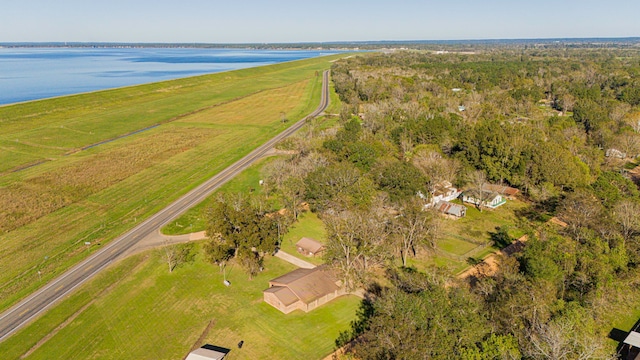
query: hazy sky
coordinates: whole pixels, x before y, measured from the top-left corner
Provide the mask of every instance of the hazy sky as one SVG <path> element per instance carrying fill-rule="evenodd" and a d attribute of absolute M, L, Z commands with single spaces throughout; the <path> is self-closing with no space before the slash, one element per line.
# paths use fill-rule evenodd
<path fill-rule="evenodd" d="M 0 42 L 78 41 L 83 42 L 202 42 L 206 43 L 401 40 L 491 39 L 502 38 L 601 37 L 623 37 L 640 36 L 640 0 L 540 0 L 535 1 L 513 0 L 397 0 L 393 1 L 373 0 L 331 0 L 317 1 L 295 0 L 238 0 L 232 1 L 196 0 L 4 0 L 0 10 Z"/>

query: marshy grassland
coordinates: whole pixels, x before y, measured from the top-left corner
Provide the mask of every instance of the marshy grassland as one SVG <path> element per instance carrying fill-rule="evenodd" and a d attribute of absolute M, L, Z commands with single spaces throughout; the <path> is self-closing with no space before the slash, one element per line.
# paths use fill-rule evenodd
<path fill-rule="evenodd" d="M 330 67 L 330 61 L 339 55 L 235 71 L 0 107 L 0 310 L 5 309 L 108 242 L 238 159 L 314 109 L 320 101 L 321 71 Z M 283 125 L 283 116 L 291 120 Z"/>

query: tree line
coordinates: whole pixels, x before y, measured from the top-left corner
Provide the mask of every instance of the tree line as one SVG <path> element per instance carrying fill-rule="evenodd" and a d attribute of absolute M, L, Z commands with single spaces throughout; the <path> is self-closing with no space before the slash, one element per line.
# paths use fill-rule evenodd
<path fill-rule="evenodd" d="M 640 199 L 638 189 L 627 169 L 635 166 L 640 149 L 640 101 L 638 97 L 640 61 L 637 51 L 626 49 L 489 49 L 472 54 L 435 54 L 415 51 L 362 55 L 334 63 L 331 77 L 342 104 L 335 127 L 312 121 L 302 133 L 280 145 L 295 151 L 295 155 L 271 161 L 265 168 L 265 200 L 234 197 L 221 198 L 208 212 L 210 243 L 207 248 L 211 261 L 222 265 L 233 257 L 253 276 L 260 269 L 262 257 L 276 249 L 281 235 L 307 205 L 324 223 L 329 233 L 324 258 L 348 287 L 370 290 L 350 330 L 342 334 L 336 343 L 359 359 L 392 359 L 602 359 L 615 357 L 606 337 L 607 327 L 628 308 L 637 308 L 640 289 Z M 428 194 L 443 180 L 461 187 L 484 181 L 499 182 L 519 188 L 530 205 L 516 214 L 528 232 L 529 240 L 521 254 L 503 259 L 496 275 L 475 279 L 474 284 L 460 283 L 448 270 L 434 267 L 422 272 L 405 266 L 418 251 L 433 252 L 437 247 L 443 219 L 432 211 L 424 211 L 424 201 L 416 194 Z M 545 222 L 554 215 L 568 224 L 562 229 Z M 275 212 L 283 206 L 287 213 Z"/>

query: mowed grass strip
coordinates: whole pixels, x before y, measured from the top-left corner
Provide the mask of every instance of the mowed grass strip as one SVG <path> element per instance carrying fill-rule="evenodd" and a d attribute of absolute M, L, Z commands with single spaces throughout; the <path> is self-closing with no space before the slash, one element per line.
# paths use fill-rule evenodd
<path fill-rule="evenodd" d="M 227 268 L 227 278 L 233 284 L 227 288 L 222 284 L 223 277 L 218 268 L 205 262 L 198 244 L 198 255 L 194 263 L 184 265 L 169 274 L 161 249 L 128 259 L 91 282 L 40 319 L 3 343 L 3 351 L 7 359 L 18 358 L 70 316 L 87 304 L 86 310 L 30 354 L 29 359 L 182 359 L 196 342 L 210 321 L 215 322 L 203 342 L 233 349 L 230 355 L 234 359 L 320 359 L 331 352 L 339 332 L 347 329 L 361 300 L 352 296 L 341 297 L 307 314 L 299 311 L 286 315 L 263 302 L 262 291 L 268 287 L 268 280 L 293 270 L 293 266 L 278 259 L 267 257 L 264 271 L 252 280 L 234 264 Z M 240 349 L 235 345 L 242 340 L 245 345 Z"/>
<path fill-rule="evenodd" d="M 305 71 L 306 78 L 298 79 L 287 86 L 260 92 L 240 100 L 244 102 L 241 107 L 232 102 L 199 112 L 139 134 L 112 142 L 13 174 L 0 178 L 0 189 L 24 186 L 31 179 L 43 178 L 58 184 L 75 184 L 53 193 L 71 194 L 70 200 L 63 195 L 64 205 L 30 202 L 34 206 L 41 206 L 53 210 L 0 236 L 0 310 L 6 308 L 112 239 L 130 228 L 206 179 L 220 171 L 284 129 L 280 115 L 283 111 L 288 119 L 296 120 L 312 111 L 319 102 L 321 77 L 315 75 L 315 67 L 329 66 L 320 62 Z M 137 144 L 143 144 L 152 154 L 150 159 L 139 162 L 139 166 L 125 176 L 118 172 L 100 171 L 111 166 L 104 164 L 96 168 L 86 168 L 81 164 L 100 163 L 101 156 L 116 162 L 139 156 Z M 107 185 L 88 188 L 74 185 L 88 173 L 101 179 L 99 183 Z M 216 109 L 229 114 L 228 107 L 233 109 L 238 121 L 228 122 L 226 117 L 217 117 Z M 165 137 L 165 134 L 186 134 L 187 139 L 178 141 L 179 137 Z M 77 169 L 77 178 L 62 169 Z M 44 189 L 52 182 L 43 184 L 34 181 Z M 129 148 L 133 153 L 118 153 Z M 102 154 L 108 154 L 120 154 L 114 158 Z M 83 189 L 82 197 L 74 192 Z M 301 71 L 294 66 L 292 72 Z M 17 210 L 13 218 L 20 216 Z M 84 242 L 92 243 L 88 248 Z M 249 106 L 253 103 L 262 106 Z"/>

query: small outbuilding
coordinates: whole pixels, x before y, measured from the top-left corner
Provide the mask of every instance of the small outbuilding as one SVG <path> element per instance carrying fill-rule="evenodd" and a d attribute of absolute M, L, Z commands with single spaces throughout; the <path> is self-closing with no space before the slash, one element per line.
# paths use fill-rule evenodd
<path fill-rule="evenodd" d="M 273 306 L 282 312 L 287 314 L 297 309 L 308 312 L 346 293 L 340 282 L 336 280 L 332 273 L 325 266 L 322 266 L 311 269 L 300 268 L 284 275 L 269 281 L 269 288 L 263 291 L 264 301 Z"/>
<path fill-rule="evenodd" d="M 297 251 L 302 254 L 306 256 L 315 256 L 324 250 L 324 244 L 321 243 L 311 238 L 303 237 L 296 244 Z"/>
<path fill-rule="evenodd" d="M 457 218 L 465 217 L 466 213 L 466 207 L 463 205 L 456 204 L 446 201 L 441 201 L 436 204 L 435 209 L 439 212 L 446 215 Z"/>
<path fill-rule="evenodd" d="M 227 355 L 230 351 L 230 349 L 220 347 L 208 344 L 207 344 L 189 353 L 185 360 L 223 360 Z"/>

